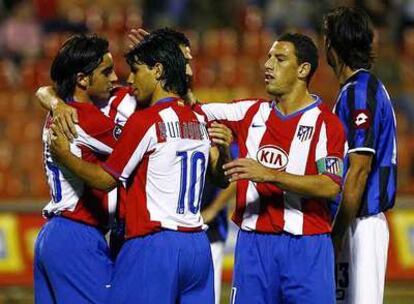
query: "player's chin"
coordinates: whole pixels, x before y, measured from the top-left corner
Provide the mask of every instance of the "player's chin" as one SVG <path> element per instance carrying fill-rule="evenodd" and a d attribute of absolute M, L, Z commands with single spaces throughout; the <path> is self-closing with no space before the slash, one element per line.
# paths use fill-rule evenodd
<path fill-rule="evenodd" d="M 267 84 L 266 87 L 266 92 L 271 95 L 277 95 L 277 93 L 278 93 L 276 88 L 270 84 Z"/>

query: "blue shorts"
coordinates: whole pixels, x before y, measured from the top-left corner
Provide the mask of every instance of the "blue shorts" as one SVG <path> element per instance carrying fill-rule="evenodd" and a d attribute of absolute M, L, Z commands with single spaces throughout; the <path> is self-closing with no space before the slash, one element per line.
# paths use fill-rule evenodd
<path fill-rule="evenodd" d="M 116 261 L 109 303 L 125 304 L 130 303 L 161 304 L 193 304 L 197 303 L 214 304 L 214 275 L 209 242 L 204 232 L 183 232 L 164 230 L 153 234 L 128 240 L 123 245 Z"/>
<path fill-rule="evenodd" d="M 230 304 L 253 304 L 299 303 L 330 304 L 335 303 L 334 260 L 333 248 L 330 236 L 326 234 L 309 236 L 295 236 L 287 233 L 277 234 L 263 234 L 252 232 L 239 231 L 236 247 L 233 285 Z"/>
<path fill-rule="evenodd" d="M 106 303 L 109 292 L 113 266 L 106 241 L 102 232 L 91 226 L 58 216 L 52 218 L 43 226 L 36 240 L 34 262 L 34 285 L 35 303 L 42 304 L 57 303 L 61 304 Z"/>

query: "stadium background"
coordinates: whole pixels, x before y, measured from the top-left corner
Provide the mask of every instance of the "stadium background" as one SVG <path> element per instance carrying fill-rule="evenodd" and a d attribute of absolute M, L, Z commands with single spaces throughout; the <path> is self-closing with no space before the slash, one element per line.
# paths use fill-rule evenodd
<path fill-rule="evenodd" d="M 336 5 L 361 5 L 369 12 L 377 29 L 375 47 L 377 58 L 374 70 L 386 85 L 395 103 L 398 123 L 399 167 L 398 194 L 396 208 L 388 214 L 391 235 L 385 303 L 414 303 L 414 163 L 414 0 L 362 0 L 358 1 L 302 0 L 98 0 L 28 0 L 24 1 L 0 0 L 0 303 L 32 303 L 32 285 L 31 262 L 33 255 L 33 244 L 43 220 L 40 215 L 41 208 L 48 201 L 48 190 L 43 174 L 40 132 L 45 113 L 36 102 L 33 94 L 38 85 L 49 84 L 49 69 L 51 61 L 61 43 L 73 32 L 95 32 L 110 39 L 110 50 L 115 58 L 116 70 L 121 80 L 126 78 L 128 70 L 122 55 L 126 47 L 125 33 L 129 28 L 143 27 L 148 30 L 168 26 L 184 31 L 190 39 L 194 60 L 192 65 L 195 73 L 194 86 L 197 98 L 207 101 L 223 101 L 251 96 L 265 98 L 263 65 L 269 48 L 276 35 L 288 30 L 303 32 L 311 36 L 323 51 L 320 29 L 321 18 L 324 12 Z M 311 84 L 311 91 L 320 94 L 328 105 L 333 106 L 338 86 L 322 52 L 320 66 Z M 226 250 L 223 296 L 223 303 L 227 303 L 229 285 L 231 280 L 232 258 L 236 228 L 232 226 Z"/>

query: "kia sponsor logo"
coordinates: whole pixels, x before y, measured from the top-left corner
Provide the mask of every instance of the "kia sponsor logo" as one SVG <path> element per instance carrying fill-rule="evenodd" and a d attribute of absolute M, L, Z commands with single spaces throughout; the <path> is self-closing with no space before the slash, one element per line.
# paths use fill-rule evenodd
<path fill-rule="evenodd" d="M 288 163 L 288 154 L 282 149 L 278 147 L 271 145 L 265 145 L 267 146 L 260 147 L 260 148 L 257 153 L 257 158 L 258 162 L 267 167 L 273 169 L 281 170 L 285 169 Z"/>

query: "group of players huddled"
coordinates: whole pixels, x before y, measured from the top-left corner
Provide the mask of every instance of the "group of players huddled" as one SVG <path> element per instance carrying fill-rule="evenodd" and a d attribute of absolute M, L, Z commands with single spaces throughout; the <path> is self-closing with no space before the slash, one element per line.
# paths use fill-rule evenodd
<path fill-rule="evenodd" d="M 219 303 L 214 294 L 214 272 L 210 247 L 200 210 L 205 179 L 225 189 L 230 183 L 237 186 L 236 206 L 232 219 L 239 227 L 230 304 L 315 303 L 348 303 L 359 304 L 382 303 L 389 236 L 384 212 L 394 205 L 396 190 L 396 122 L 390 98 L 383 84 L 371 73 L 373 32 L 368 16 L 358 8 L 340 7 L 328 12 L 323 21 L 325 55 L 341 87 L 333 113 L 326 107 L 318 96 L 309 92 L 308 87 L 318 65 L 318 48 L 308 36 L 297 33 L 286 33 L 278 37 L 269 50 L 265 66 L 265 87 L 272 100 L 249 98 L 228 103 L 198 103 L 191 90 L 191 53 L 189 40 L 181 33 L 170 29 L 161 29 L 148 33 L 141 29 L 130 31 L 131 48 L 125 56 L 130 69 L 127 87 L 116 87 L 117 78 L 107 40 L 94 35 L 79 35 L 69 38 L 61 47 L 53 62 L 50 74 L 55 86 L 38 89 L 37 96 L 49 111 L 43 133 L 45 171 L 51 191 L 51 201 L 42 211 L 47 220 L 36 241 L 34 267 L 35 302 L 40 304 L 59 303 L 85 303 L 208 304 Z M 234 138 L 239 150 L 238 159 L 231 159 L 229 147 Z M 111 230 L 111 238 L 109 246 L 104 236 Z"/>

